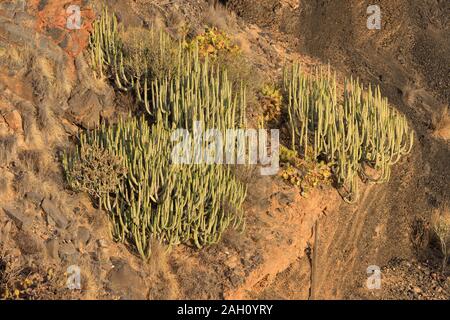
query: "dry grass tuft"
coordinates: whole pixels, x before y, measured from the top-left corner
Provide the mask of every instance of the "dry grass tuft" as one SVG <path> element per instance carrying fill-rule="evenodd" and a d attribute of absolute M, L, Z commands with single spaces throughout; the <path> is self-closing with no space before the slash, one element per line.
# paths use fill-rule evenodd
<path fill-rule="evenodd" d="M 16 153 L 17 140 L 15 136 L 14 135 L 10 135 L 8 136 L 0 137 L 0 166 L 4 166 L 9 164 L 9 163 L 14 157 Z"/>
<path fill-rule="evenodd" d="M 436 124 L 436 127 L 433 133 L 434 136 L 445 140 L 449 140 L 450 138 L 450 117 L 448 107 L 444 108 L 443 112 L 439 118 L 435 120 Z"/>
<path fill-rule="evenodd" d="M 175 299 L 177 296 L 178 288 L 176 279 L 170 267 L 168 257 L 167 248 L 156 240 L 151 243 L 152 249 L 148 264 L 148 268 L 150 275 L 150 283 L 154 284 L 150 288 L 148 295 L 148 299 L 152 300 L 167 299 Z"/>
<path fill-rule="evenodd" d="M 450 214 L 448 207 L 444 207 L 443 212 L 439 213 L 440 212 L 435 212 L 432 218 L 432 226 L 434 233 L 437 237 L 439 239 L 440 247 L 442 255 L 442 272 L 445 272 L 446 267 L 447 263 L 450 253 Z"/>
<path fill-rule="evenodd" d="M 48 90 L 55 87 L 55 83 L 54 68 L 50 62 L 46 59 L 42 57 L 38 56 L 32 56 L 30 65 L 31 71 L 30 75 L 32 80 L 33 93 L 40 99 L 44 99 L 45 96 L 52 95 L 54 94 L 53 90 Z"/>
<path fill-rule="evenodd" d="M 425 219 L 421 218 L 416 218 L 411 225 L 411 241 L 415 250 L 417 255 L 420 256 L 425 249 L 429 243 L 430 233 L 429 235 L 430 229 L 430 225 Z"/>
<path fill-rule="evenodd" d="M 231 33 L 236 29 L 237 21 L 235 13 L 228 10 L 225 6 L 220 3 L 216 1 L 210 1 L 210 4 L 208 8 L 204 13 L 203 18 L 203 23 L 210 27 L 215 27 L 226 32 Z"/>
<path fill-rule="evenodd" d="M 3 195 L 8 191 L 9 187 L 9 179 L 5 176 L 0 176 L 0 195 Z"/>
<path fill-rule="evenodd" d="M 22 116 L 23 127 L 24 131 L 25 141 L 30 145 L 41 145 L 41 135 L 37 127 L 36 120 L 36 111 L 34 105 L 27 101 L 20 101 L 16 106 L 17 110 L 19 111 Z"/>
<path fill-rule="evenodd" d="M 7 65 L 10 70 L 19 70 L 27 66 L 30 60 L 30 49 L 26 47 L 8 46 L 0 46 L 0 65 Z"/>
<path fill-rule="evenodd" d="M 32 150 L 23 150 L 18 153 L 18 157 L 21 162 L 25 167 L 27 169 L 38 175 L 44 176 L 48 173 L 50 160 L 47 154 L 41 149 L 34 149 Z"/>
<path fill-rule="evenodd" d="M 0 199 L 3 201 L 8 201 L 8 200 L 12 194 L 12 182 L 14 178 L 14 173 L 13 173 L 7 168 L 0 168 Z M 1 236 L 0 238 L 0 244 L 1 242 Z M 2 228 L 0 225 L 0 229 Z"/>

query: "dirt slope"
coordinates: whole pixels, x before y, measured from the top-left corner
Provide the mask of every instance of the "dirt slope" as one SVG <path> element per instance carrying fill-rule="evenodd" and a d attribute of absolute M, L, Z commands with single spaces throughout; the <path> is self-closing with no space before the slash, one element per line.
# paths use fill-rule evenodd
<path fill-rule="evenodd" d="M 326 299 L 372 297 L 364 288 L 367 265 L 385 266 L 393 257 L 416 258 L 410 239 L 412 221 L 418 217 L 429 218 L 433 210 L 440 210 L 450 199 L 449 183 L 450 153 L 448 138 L 449 68 L 449 1 L 380 1 L 383 12 L 383 30 L 368 32 L 365 28 L 365 1 L 292 0 L 286 1 L 265 0 L 258 6 L 251 0 L 223 1 L 240 16 L 198 0 L 157 1 L 150 3 L 146 0 L 108 1 L 109 6 L 126 26 L 149 26 L 155 23 L 174 34 L 187 28 L 191 34 L 201 31 L 205 25 L 215 26 L 230 33 L 262 74 L 270 79 L 279 73 L 284 60 L 298 59 L 307 71 L 313 64 L 331 62 L 340 76 L 352 74 L 367 82 L 379 84 L 394 106 L 406 114 L 417 134 L 413 154 L 395 166 L 389 184 L 364 187 L 360 203 L 351 206 L 343 203 L 334 189 L 317 190 L 309 199 L 302 198 L 295 189 L 287 186 L 278 178 L 263 178 L 256 174 L 252 175 L 246 207 L 247 229 L 243 234 L 228 232 L 220 244 L 201 251 L 181 245 L 168 254 L 157 246 L 150 261 L 143 263 L 127 246 L 112 242 L 105 213 L 94 208 L 87 196 L 71 192 L 65 184 L 60 165 L 61 150 L 73 147 L 73 138 L 79 128 L 86 128 L 126 111 L 130 100 L 114 91 L 107 83 L 93 79 L 85 56 L 76 52 L 86 46 L 89 21 L 101 6 L 102 1 L 79 1 L 87 18 L 80 35 L 60 31 L 62 26 L 42 17 L 58 15 L 69 0 L 30 1 L 24 8 L 21 1 L 7 0 L 0 4 L 0 142 L 5 148 L 0 151 L 0 271 L 2 275 L 7 264 L 36 276 L 36 290 L 20 297 L 158 299 L 176 298 L 199 299 L 245 298 Z M 66 290 L 64 274 L 73 263 L 82 268 L 83 288 L 76 292 Z M 257 116 L 258 109 L 250 109 L 250 116 Z M 62 282 L 54 282 L 54 272 Z M 388 273 L 393 282 L 397 275 Z"/>
<path fill-rule="evenodd" d="M 364 1 L 330 1 L 319 1 L 315 4 L 301 2 L 300 18 L 307 26 L 300 49 L 317 56 L 366 81 L 380 84 L 384 93 L 410 120 L 416 131 L 418 139 L 412 156 L 397 167 L 389 185 L 369 189 L 354 215 L 356 221 L 338 224 L 350 226 L 346 231 L 350 237 L 342 237 L 337 230 L 329 241 L 339 250 L 329 250 L 325 261 L 331 266 L 334 260 L 345 261 L 346 267 L 342 268 L 342 277 L 335 277 L 334 286 L 338 288 L 347 286 L 351 281 L 349 272 L 364 274 L 368 265 L 384 265 L 394 256 L 410 258 L 414 255 L 409 241 L 412 221 L 418 216 L 429 218 L 433 210 L 441 208 L 450 200 L 450 185 L 448 179 L 450 171 L 450 152 L 448 140 L 435 138 L 433 134 L 445 117 L 450 99 L 450 4 L 445 1 L 379 1 L 382 12 L 382 30 L 369 32 L 364 26 L 366 19 L 365 9 L 368 4 Z M 333 266 L 323 272 L 324 281 L 331 282 Z M 323 297 L 335 296 L 326 283 L 322 293 Z M 348 255 L 340 259 L 334 255 L 340 251 Z M 347 216 L 348 211 L 344 208 L 339 216 Z M 320 16 L 330 17 L 318 23 Z M 336 297 L 343 296 L 337 293 Z"/>
<path fill-rule="evenodd" d="M 393 257 L 413 258 L 415 254 L 412 249 L 410 239 L 412 221 L 417 217 L 429 218 L 433 210 L 439 210 L 450 201 L 450 185 L 448 179 L 450 171 L 450 152 L 447 132 L 450 77 L 450 3 L 446 1 L 377 1 L 381 8 L 382 16 L 382 30 L 370 30 L 366 29 L 366 8 L 373 2 L 353 0 L 333 1 L 322 0 L 312 1 L 267 1 L 266 6 L 272 7 L 274 14 L 269 22 L 257 9 L 251 10 L 250 1 L 236 1 L 228 3 L 250 21 L 263 25 L 274 33 L 295 38 L 292 42 L 298 51 L 330 63 L 345 74 L 357 76 L 365 82 L 379 84 L 383 92 L 395 106 L 407 115 L 417 133 L 417 142 L 411 156 L 396 166 L 390 182 L 385 185 L 368 187 L 359 204 L 353 207 L 344 205 L 336 212 L 320 220 L 320 234 L 318 244 L 318 264 L 317 284 L 315 296 L 319 298 L 342 298 L 367 279 L 366 268 L 370 265 L 384 265 Z M 292 280 L 297 276 L 291 274 Z M 242 8 L 249 9 L 245 13 Z"/>

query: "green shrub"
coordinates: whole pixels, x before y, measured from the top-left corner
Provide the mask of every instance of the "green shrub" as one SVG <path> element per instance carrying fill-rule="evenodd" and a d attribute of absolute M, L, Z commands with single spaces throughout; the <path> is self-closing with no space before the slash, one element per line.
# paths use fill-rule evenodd
<path fill-rule="evenodd" d="M 282 164 L 283 168 L 280 173 L 280 175 L 284 181 L 296 187 L 300 190 L 300 194 L 304 197 L 308 197 L 310 191 L 319 186 L 324 186 L 330 184 L 331 169 L 329 164 L 322 162 L 324 161 L 317 162 L 308 157 L 301 158 L 296 151 L 287 148 L 281 145 L 280 150 L 280 161 Z"/>
<path fill-rule="evenodd" d="M 225 32 L 221 31 L 214 27 L 212 28 L 207 28 L 204 33 L 197 36 L 193 39 L 193 42 L 196 42 L 198 46 L 200 55 L 203 57 L 207 56 L 211 59 L 215 59 L 222 55 L 227 54 L 239 54 L 240 50 L 238 46 L 232 43 L 231 39 Z"/>
<path fill-rule="evenodd" d="M 259 128 L 260 127 L 264 128 L 266 123 L 270 124 L 279 119 L 281 115 L 282 99 L 282 95 L 279 89 L 277 89 L 275 85 L 271 84 L 265 84 L 260 90 L 258 99 L 260 103 L 263 112 L 262 113 L 258 120 L 259 124 Z"/>
<path fill-rule="evenodd" d="M 357 80 L 350 79 L 345 82 L 343 97 L 338 97 L 335 77 L 331 77 L 330 72 L 322 69 L 316 71 L 314 76 L 309 76 L 301 72 L 299 65 L 295 64 L 284 71 L 284 92 L 286 96 L 287 108 L 291 132 L 292 148 L 301 151 L 305 154 L 305 150 L 312 148 L 313 159 L 323 156 L 333 167 L 334 175 L 338 186 L 343 187 L 347 192 L 343 198 L 348 202 L 356 202 L 358 195 L 358 175 L 372 182 L 384 182 L 389 180 L 392 165 L 399 161 L 400 157 L 409 153 L 413 144 L 413 131 L 409 128 L 406 118 L 393 108 L 389 106 L 387 99 L 382 97 L 379 87 L 373 92 L 370 86 L 367 91 Z M 368 173 L 367 167 L 372 167 L 378 174 L 377 178 Z"/>

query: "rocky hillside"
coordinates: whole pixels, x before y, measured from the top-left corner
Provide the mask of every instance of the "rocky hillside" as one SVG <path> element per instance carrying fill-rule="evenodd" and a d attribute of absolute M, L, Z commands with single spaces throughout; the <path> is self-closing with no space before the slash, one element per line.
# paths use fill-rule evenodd
<path fill-rule="evenodd" d="M 383 11 L 383 30 L 369 32 L 365 29 L 366 1 L 349 0 L 338 6 L 335 1 L 265 0 L 256 5 L 250 0 L 233 0 L 216 3 L 198 0 L 155 1 L 139 0 L 114 1 L 76 0 L 5 0 L 0 3 L 0 297 L 8 299 L 218 299 L 242 298 L 259 299 L 413 298 L 446 299 L 450 297 L 448 274 L 440 272 L 441 252 L 431 229 L 433 214 L 445 215 L 450 196 L 447 178 L 450 164 L 449 133 L 449 7 L 447 1 L 424 1 L 410 6 L 407 1 L 380 1 Z M 115 242 L 108 213 L 89 194 L 74 191 L 68 183 L 62 163 L 63 155 L 74 150 L 79 143 L 78 134 L 97 127 L 101 123 L 114 123 L 130 114 L 143 114 L 134 94 L 118 89 L 113 80 L 96 76 L 92 65 L 89 42 L 95 20 L 101 15 L 104 3 L 125 30 L 159 28 L 175 39 L 192 39 L 210 29 L 223 31 L 239 49 L 249 70 L 247 74 L 236 72 L 249 83 L 247 114 L 249 125 L 256 126 L 262 115 L 269 127 L 281 129 L 281 142 L 287 146 L 287 122 L 281 111 L 272 118 L 272 97 L 263 93 L 263 85 L 279 83 L 285 62 L 297 61 L 308 74 L 316 66 L 326 66 L 329 61 L 340 82 L 349 75 L 379 86 L 392 105 L 406 116 L 417 138 L 411 153 L 395 165 L 389 183 L 362 186 L 360 200 L 355 204 L 346 204 L 331 183 L 324 183 L 307 193 L 285 181 L 281 175 L 261 176 L 257 167 L 238 172 L 239 178 L 249 186 L 243 207 L 246 223 L 244 233 L 228 228 L 219 243 L 200 249 L 183 243 L 170 249 L 154 240 L 150 259 L 144 261 L 130 243 Z M 375 294 L 365 288 L 368 265 L 379 265 L 388 286 Z M 67 29 L 67 21 L 73 14 L 66 9 L 77 4 L 82 18 L 80 28 Z M 81 287 L 72 290 L 66 284 L 79 270 Z M 395 290 L 397 283 L 406 289 Z"/>

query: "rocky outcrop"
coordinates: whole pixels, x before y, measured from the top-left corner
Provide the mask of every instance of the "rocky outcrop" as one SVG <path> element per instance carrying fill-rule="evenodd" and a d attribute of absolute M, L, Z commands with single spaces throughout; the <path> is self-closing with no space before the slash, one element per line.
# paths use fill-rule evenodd
<path fill-rule="evenodd" d="M 9 128 L 15 132 L 20 133 L 22 132 L 22 118 L 20 114 L 17 110 L 13 110 L 4 114 L 3 117 L 6 123 L 9 127 Z"/>
<path fill-rule="evenodd" d="M 23 229 L 28 229 L 31 225 L 32 221 L 31 217 L 28 216 L 17 209 L 8 207 L 3 207 L 3 210 L 9 218 L 13 220 L 13 221 L 17 226 L 18 228 Z"/>
<path fill-rule="evenodd" d="M 144 280 L 137 271 L 132 268 L 127 262 L 119 259 L 113 259 L 113 269 L 109 272 L 108 277 L 108 286 L 111 291 L 115 295 L 119 296 L 124 299 L 141 300 L 146 299 L 146 294 L 145 287 L 142 285 Z"/>
<path fill-rule="evenodd" d="M 68 225 L 69 222 L 66 216 L 62 211 L 62 210 L 55 205 L 55 203 L 50 200 L 46 198 L 42 203 L 41 206 L 43 210 L 47 215 L 47 218 L 50 224 L 54 222 L 56 226 L 62 229 L 65 229 Z"/>
<path fill-rule="evenodd" d="M 91 90 L 87 90 L 83 92 L 77 92 L 70 98 L 69 103 L 69 108 L 68 112 L 71 117 L 75 123 L 79 124 L 85 128 L 93 128 L 99 124 L 100 118 L 100 114 L 102 107 L 98 96 Z"/>

